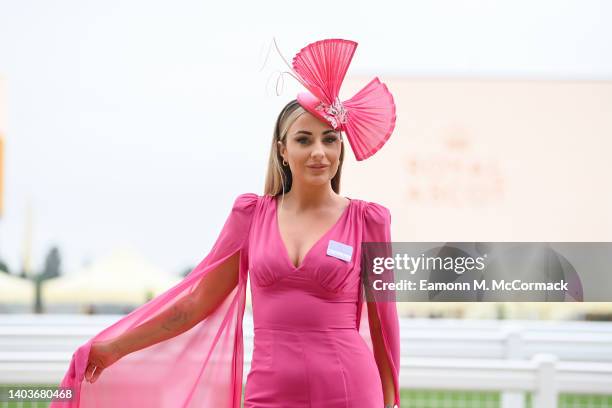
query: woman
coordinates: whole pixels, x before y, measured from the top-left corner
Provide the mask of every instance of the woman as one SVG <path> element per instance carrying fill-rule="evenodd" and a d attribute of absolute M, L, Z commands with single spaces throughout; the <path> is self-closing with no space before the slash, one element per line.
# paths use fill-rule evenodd
<path fill-rule="evenodd" d="M 219 237 L 207 258 L 180 284 L 137 310 L 98 335 L 75 353 L 71 368 L 62 385 L 75 387 L 79 394 L 72 406 L 173 406 L 240 407 L 242 356 L 241 326 L 247 269 L 250 273 L 255 335 L 251 369 L 247 377 L 244 398 L 244 408 L 309 407 L 351 407 L 362 408 L 399 406 L 398 374 L 399 366 L 399 332 L 395 303 L 367 303 L 368 333 L 362 322 L 363 297 L 360 271 L 361 242 L 390 242 L 390 213 L 379 204 L 339 196 L 344 147 L 341 130 L 350 128 L 342 104 L 321 106 L 322 100 L 309 93 L 301 94 L 281 111 L 276 123 L 264 195 L 244 194 L 238 197 Z M 394 114 L 390 128 L 371 141 L 375 146 L 364 153 L 369 156 L 385 143 L 394 125 Z M 326 40 L 323 47 L 337 46 L 336 40 Z M 158 393 L 150 384 L 159 384 Z M 371 349 L 363 337 L 371 339 Z M 364 134 L 346 132 L 358 137 Z"/>

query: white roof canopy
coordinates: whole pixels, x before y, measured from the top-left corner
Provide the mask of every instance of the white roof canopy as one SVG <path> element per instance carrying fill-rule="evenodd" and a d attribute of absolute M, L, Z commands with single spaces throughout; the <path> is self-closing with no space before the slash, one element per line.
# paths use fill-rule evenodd
<path fill-rule="evenodd" d="M 114 251 L 108 256 L 84 268 L 76 274 L 68 275 L 43 283 L 43 302 L 51 303 L 145 303 L 149 291 L 153 297 L 159 295 L 172 287 L 183 279 L 178 275 L 171 275 L 158 268 L 133 250 L 123 248 Z"/>
<path fill-rule="evenodd" d="M 0 303 L 32 303 L 34 298 L 34 284 L 33 282 L 0 272 Z"/>

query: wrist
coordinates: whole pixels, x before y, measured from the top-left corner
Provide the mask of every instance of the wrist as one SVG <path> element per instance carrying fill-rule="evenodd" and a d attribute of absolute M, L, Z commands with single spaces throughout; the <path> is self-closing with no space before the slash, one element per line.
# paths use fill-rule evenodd
<path fill-rule="evenodd" d="M 117 359 L 123 358 L 126 355 L 130 353 L 126 350 L 122 346 L 119 340 L 115 339 L 116 340 L 110 340 L 109 343 L 109 347 Z"/>

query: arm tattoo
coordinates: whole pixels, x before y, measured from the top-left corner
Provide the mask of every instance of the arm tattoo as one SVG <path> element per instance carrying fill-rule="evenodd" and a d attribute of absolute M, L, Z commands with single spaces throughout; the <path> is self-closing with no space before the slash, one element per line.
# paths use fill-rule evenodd
<path fill-rule="evenodd" d="M 168 317 L 162 324 L 162 328 L 170 332 L 174 331 L 184 325 L 189 319 L 189 313 L 184 309 L 183 305 L 173 305 L 170 313 Z"/>

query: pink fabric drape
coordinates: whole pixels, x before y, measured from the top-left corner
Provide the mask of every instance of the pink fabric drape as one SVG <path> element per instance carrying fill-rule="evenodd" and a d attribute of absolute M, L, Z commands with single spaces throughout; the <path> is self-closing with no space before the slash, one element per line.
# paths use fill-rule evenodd
<path fill-rule="evenodd" d="M 385 292 L 375 304 L 381 328 L 385 349 L 391 365 L 395 391 L 395 404 L 400 407 L 399 373 L 400 363 L 400 331 L 396 303 L 390 299 L 393 295 Z M 369 203 L 363 213 L 364 217 L 363 234 L 362 242 L 391 243 L 390 227 L 391 215 L 388 209 L 375 203 Z M 361 305 L 358 309 L 358 316 L 359 332 L 371 349 L 373 349 L 364 291 L 363 284 L 360 288 L 360 301 Z M 390 256 L 390 244 L 385 246 L 385 256 Z M 389 282 L 393 281 L 393 274 L 385 276 L 384 280 Z"/>
<path fill-rule="evenodd" d="M 60 386 L 73 388 L 76 394 L 71 402 L 52 402 L 50 408 L 105 407 L 161 407 L 240 408 L 243 379 L 243 348 L 242 321 L 244 312 L 247 280 L 249 231 L 253 217 L 263 198 L 251 193 L 238 196 L 217 240 L 209 253 L 183 281 L 135 310 L 95 336 L 75 351 Z M 126 356 L 105 370 L 94 384 L 83 381 L 90 348 L 93 342 L 114 338 L 150 320 L 193 291 L 202 278 L 238 251 L 240 255 L 238 285 L 214 312 L 187 332 Z M 387 350 L 393 366 L 397 405 L 399 405 L 398 371 L 399 367 L 399 329 L 395 303 L 376 303 Z M 372 214 L 365 214 L 364 240 L 379 241 L 389 240 L 389 213 L 382 207 L 371 207 Z M 368 344 L 372 345 L 367 324 L 361 324 L 359 330 Z M 361 302 L 360 312 L 367 305 Z"/>

